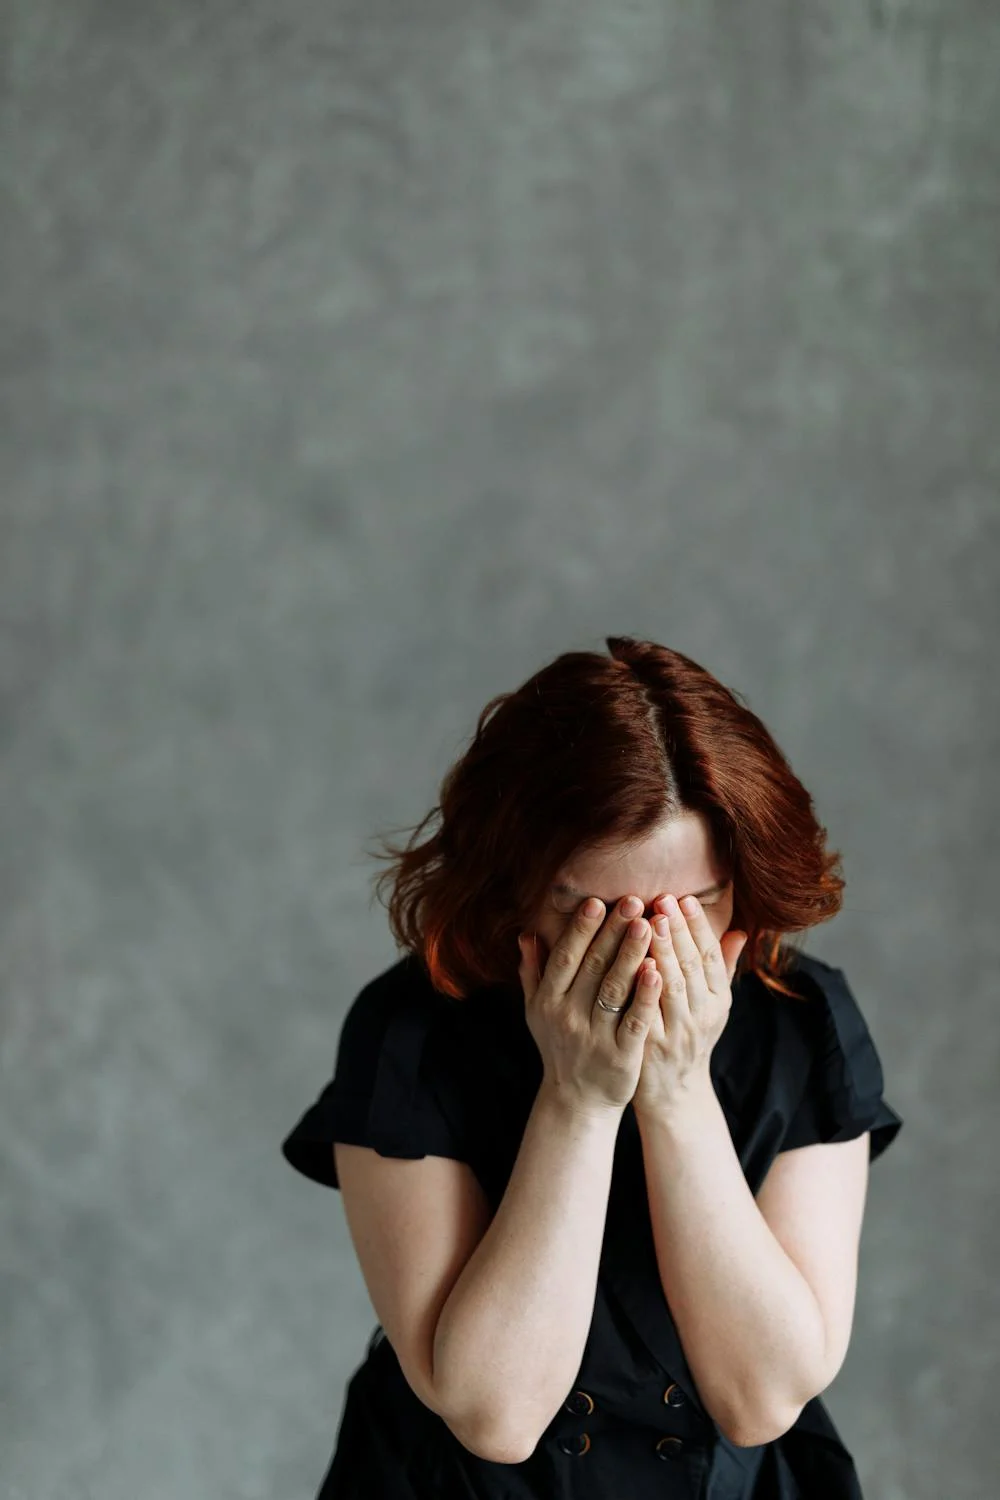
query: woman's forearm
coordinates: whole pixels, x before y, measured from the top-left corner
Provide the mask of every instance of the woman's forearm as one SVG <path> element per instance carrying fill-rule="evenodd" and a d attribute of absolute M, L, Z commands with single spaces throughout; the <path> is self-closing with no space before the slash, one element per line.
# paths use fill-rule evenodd
<path fill-rule="evenodd" d="M 823 1364 L 825 1337 L 822 1313 L 810 1286 L 770 1230 L 745 1179 L 720 1103 L 709 1085 L 672 1114 L 637 1113 L 660 1280 L 702 1402 L 725 1433 L 739 1443 L 768 1442 L 794 1420 L 801 1402 L 796 1394 L 814 1387 Z"/>
<path fill-rule="evenodd" d="M 530 1113 L 510 1180 L 492 1223 L 456 1282 L 438 1319 L 433 1348 L 433 1383 L 447 1409 L 466 1413 L 465 1430 L 476 1435 L 476 1450 L 501 1462 L 517 1462 L 528 1456 L 570 1390 L 581 1363 L 592 1320 L 620 1113 L 580 1115 L 557 1100 L 543 1082 Z"/>

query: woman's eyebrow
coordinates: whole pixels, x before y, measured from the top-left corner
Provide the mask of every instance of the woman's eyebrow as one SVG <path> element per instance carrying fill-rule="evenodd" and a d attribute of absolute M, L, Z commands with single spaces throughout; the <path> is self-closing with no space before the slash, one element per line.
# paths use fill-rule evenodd
<path fill-rule="evenodd" d="M 552 886 L 552 890 L 558 894 L 562 894 L 584 900 L 588 893 L 573 886 L 562 883 L 557 883 Z M 719 893 L 726 889 L 728 882 L 721 882 L 694 894 L 697 899 L 701 900 Z M 605 906 L 609 908 L 615 905 L 620 898 L 615 898 L 604 901 Z"/>

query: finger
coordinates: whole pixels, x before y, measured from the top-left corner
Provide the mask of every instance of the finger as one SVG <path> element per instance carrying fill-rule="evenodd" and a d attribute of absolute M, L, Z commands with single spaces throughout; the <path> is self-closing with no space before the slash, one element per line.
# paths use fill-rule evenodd
<path fill-rule="evenodd" d="M 526 1000 L 531 1001 L 539 985 L 539 971 L 537 955 L 537 938 L 532 934 L 520 934 L 517 939 L 520 954 L 519 973 Z"/>
<path fill-rule="evenodd" d="M 583 959 L 602 924 L 605 912 L 604 904 L 596 898 L 589 898 L 578 906 L 564 927 L 550 953 L 544 976 L 551 982 L 552 992 L 561 997 L 565 996 L 575 981 Z"/>
<path fill-rule="evenodd" d="M 650 938 L 650 926 L 643 917 L 639 916 L 628 922 L 616 956 L 607 973 L 601 975 L 594 997 L 604 999 L 607 1003 L 624 1006 L 635 984 L 640 982 L 639 970 L 647 954 Z M 595 1005 L 594 1010 L 595 1019 L 612 1014 Z"/>
<path fill-rule="evenodd" d="M 675 954 L 669 921 L 664 913 L 653 921 L 653 936 L 650 953 L 661 976 L 662 986 L 661 1008 L 666 1017 L 671 1011 L 678 1017 L 689 1010 L 686 981 Z"/>
<path fill-rule="evenodd" d="M 584 965 L 590 983 L 584 986 L 590 1000 L 594 999 L 598 989 L 603 986 L 609 970 L 619 963 L 629 966 L 630 955 L 638 951 L 636 944 L 640 944 L 644 953 L 649 929 L 642 915 L 641 903 L 635 898 L 624 897 L 611 910 L 598 936 L 593 940 L 588 958 L 593 962 Z M 626 915 L 624 909 L 630 899 L 634 900 L 637 909 L 634 914 Z M 642 928 L 641 933 L 631 933 L 635 923 Z M 630 973 L 634 972 L 639 959 L 633 959 Z"/>
<path fill-rule="evenodd" d="M 725 961 L 728 986 L 732 987 L 736 969 L 741 955 L 748 941 L 748 935 L 745 931 L 738 929 L 731 929 L 719 940 Z"/>
<path fill-rule="evenodd" d="M 700 951 L 688 926 L 686 918 L 674 902 L 668 901 L 667 919 L 669 924 L 671 945 L 674 959 L 684 977 L 689 1005 L 693 1007 L 705 1004 L 709 998 L 709 991 Z"/>
<path fill-rule="evenodd" d="M 700 958 L 701 968 L 707 990 L 718 997 L 728 990 L 730 982 L 727 972 L 726 960 L 718 940 L 700 903 L 694 896 L 686 897 L 680 911 L 685 930 L 685 936 Z"/>
<path fill-rule="evenodd" d="M 595 918 L 589 932 L 590 942 L 585 952 L 576 961 L 576 971 L 570 976 L 564 988 L 571 990 L 582 1011 L 591 1016 L 598 993 L 603 993 L 606 997 L 619 986 L 618 976 L 608 973 L 619 960 L 627 967 L 630 961 L 629 976 L 630 983 L 639 960 L 634 954 L 638 951 L 635 939 L 629 940 L 625 935 L 633 920 L 641 920 L 641 916 L 626 916 L 623 909 L 629 898 L 625 897 L 609 913 L 606 920 Z M 644 937 L 638 940 L 643 955 L 648 941 L 648 924 Z M 593 926 L 599 926 L 599 932 L 593 933 Z M 620 955 L 627 945 L 627 950 L 623 959 Z M 636 903 L 641 914 L 641 904 L 637 899 Z M 603 903 L 599 903 L 603 914 Z"/>

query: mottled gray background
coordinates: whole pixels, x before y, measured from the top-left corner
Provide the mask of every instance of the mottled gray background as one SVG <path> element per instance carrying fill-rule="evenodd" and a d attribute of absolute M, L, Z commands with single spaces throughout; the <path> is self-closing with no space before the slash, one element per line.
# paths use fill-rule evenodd
<path fill-rule="evenodd" d="M 873 1027 L 904 1133 L 872 1174 L 852 1352 L 827 1398 L 873 1500 L 989 1500 L 996 1492 L 993 1420 L 1000 1342 L 994 1254 L 998 1052 L 996 601 L 1000 536 L 1000 13 L 992 0 L 836 0 L 685 4 L 678 0 L 361 0 L 302 4 L 2 0 L 0 587 L 0 1212 L 0 1497 L 21 1500 L 311 1500 L 329 1457 L 346 1382 L 374 1324 L 338 1198 L 296 1177 L 278 1144 L 331 1071 L 341 1016 L 362 982 L 396 958 L 363 849 L 378 832 L 421 818 L 484 702 L 564 649 L 600 649 L 605 633 L 647 634 L 690 653 L 750 698 L 813 793 L 849 879 L 844 912 L 808 946 L 845 969 Z"/>

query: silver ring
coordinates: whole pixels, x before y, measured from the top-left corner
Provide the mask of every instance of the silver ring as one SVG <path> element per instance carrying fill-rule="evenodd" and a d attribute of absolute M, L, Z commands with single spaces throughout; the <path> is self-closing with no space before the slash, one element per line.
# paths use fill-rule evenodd
<path fill-rule="evenodd" d="M 606 1011 L 617 1014 L 624 1010 L 625 1006 L 616 1007 L 608 1004 L 598 997 L 596 1003 L 599 1006 Z"/>

